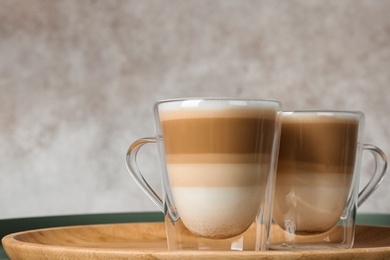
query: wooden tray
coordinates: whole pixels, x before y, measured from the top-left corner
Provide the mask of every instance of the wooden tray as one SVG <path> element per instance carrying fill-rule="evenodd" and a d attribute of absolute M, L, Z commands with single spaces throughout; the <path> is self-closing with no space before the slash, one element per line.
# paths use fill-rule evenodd
<path fill-rule="evenodd" d="M 2 241 L 6 252 L 11 259 L 129 259 L 226 259 L 294 259 L 346 259 L 350 258 L 359 259 L 390 259 L 390 227 L 368 226 L 357 226 L 355 245 L 353 249 L 343 250 L 281 251 L 252 252 L 192 251 L 167 251 L 164 222 L 154 223 L 111 224 L 76 226 L 40 229 L 6 235 Z"/>

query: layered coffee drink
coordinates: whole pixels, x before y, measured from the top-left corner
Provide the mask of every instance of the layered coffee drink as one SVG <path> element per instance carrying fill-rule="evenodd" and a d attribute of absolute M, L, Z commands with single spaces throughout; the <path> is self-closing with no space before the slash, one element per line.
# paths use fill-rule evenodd
<path fill-rule="evenodd" d="M 226 108 L 221 101 L 215 101 L 205 109 L 177 109 L 171 108 L 161 109 L 160 114 L 161 129 L 168 175 L 176 208 L 185 227 L 195 235 L 207 238 L 222 239 L 234 237 L 246 231 L 256 218 L 265 194 L 270 166 L 275 132 L 277 112 L 275 108 L 257 105 L 234 108 Z"/>
<path fill-rule="evenodd" d="M 336 225 L 343 213 L 351 187 L 358 145 L 359 117 L 347 114 L 335 116 L 331 113 L 290 113 L 284 112 L 282 120 L 282 126 L 274 202 L 274 220 L 279 226 L 288 232 L 295 234 L 312 234 L 326 232 Z"/>

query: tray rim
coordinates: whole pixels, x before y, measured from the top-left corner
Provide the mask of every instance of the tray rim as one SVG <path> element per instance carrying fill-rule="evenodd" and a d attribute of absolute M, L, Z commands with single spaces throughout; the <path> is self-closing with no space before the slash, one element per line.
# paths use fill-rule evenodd
<path fill-rule="evenodd" d="M 100 255 L 104 255 L 108 257 L 131 257 L 148 255 L 154 259 L 165 259 L 169 257 L 170 259 L 186 257 L 192 258 L 196 257 L 201 258 L 217 257 L 230 258 L 245 257 L 245 259 L 270 259 L 276 257 L 279 259 L 289 259 L 289 257 L 296 257 L 300 256 L 307 257 L 302 259 L 314 258 L 326 255 L 328 259 L 337 259 L 341 256 L 348 257 L 359 255 L 369 257 L 373 255 L 377 257 L 390 256 L 390 246 L 382 246 L 366 248 L 362 247 L 347 249 L 308 250 L 289 250 L 245 251 L 241 252 L 237 251 L 198 251 L 194 250 L 176 251 L 170 251 L 166 248 L 138 248 L 90 247 L 86 247 L 54 245 L 34 243 L 17 239 L 18 236 L 41 232 L 68 229 L 68 230 L 87 227 L 94 228 L 99 228 L 124 225 L 124 226 L 146 224 L 164 225 L 164 222 L 138 222 L 134 223 L 122 223 L 94 224 L 65 226 L 42 228 L 29 230 L 12 233 L 7 235 L 2 238 L 2 244 L 8 256 L 8 249 L 19 247 L 23 247 L 23 251 L 28 251 L 34 254 L 40 251 L 40 247 L 49 253 L 53 253 L 61 250 L 68 249 L 69 251 L 81 256 L 88 251 L 92 250 Z M 390 226 L 356 225 L 360 227 L 371 228 L 381 228 L 390 229 Z"/>

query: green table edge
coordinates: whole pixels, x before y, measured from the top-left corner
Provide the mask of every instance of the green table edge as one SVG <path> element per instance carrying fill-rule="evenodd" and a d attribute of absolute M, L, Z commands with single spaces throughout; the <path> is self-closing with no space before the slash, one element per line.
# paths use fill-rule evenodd
<path fill-rule="evenodd" d="M 102 224 L 125 223 L 150 222 L 161 222 L 164 220 L 164 216 L 162 212 L 134 212 L 130 213 L 115 213 L 95 214 L 73 215 L 57 216 L 37 217 L 6 219 L 0 219 L 0 240 L 6 235 L 13 233 L 29 230 L 45 228 L 67 226 L 85 225 Z M 2 243 L 1 242 L 0 253 L 0 260 L 9 259 L 4 250 Z"/>
<path fill-rule="evenodd" d="M 357 224 L 359 225 L 363 225 L 382 226 L 390 226 L 390 214 L 385 214 L 365 213 L 359 213 L 361 214 L 357 214 L 356 221 Z"/>
<path fill-rule="evenodd" d="M 0 219 L 0 238 L 2 238 L 6 235 L 12 233 L 29 230 L 44 228 L 67 226 L 101 224 L 124 223 L 151 222 L 161 222 L 165 219 L 163 213 L 159 212 L 133 212 L 129 213 L 114 213 L 96 214 L 72 215 L 58 216 L 36 217 L 9 219 Z M 361 213 L 357 215 L 356 223 L 360 225 L 386 226 L 390 226 L 390 214 L 383 214 Z M 0 260 L 9 259 L 6 254 L 1 243 L 0 254 Z"/>

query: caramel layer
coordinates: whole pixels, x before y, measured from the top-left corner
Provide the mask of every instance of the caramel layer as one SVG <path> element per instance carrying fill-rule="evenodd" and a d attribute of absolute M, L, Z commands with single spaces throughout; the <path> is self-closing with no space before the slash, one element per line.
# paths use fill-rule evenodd
<path fill-rule="evenodd" d="M 215 163 L 216 164 L 237 164 L 258 163 L 269 163 L 271 158 L 271 153 L 265 154 L 256 153 L 250 154 L 229 154 L 207 153 L 199 153 L 197 154 L 166 154 L 166 162 L 172 164 L 191 164 L 196 163 L 211 164 Z"/>
<path fill-rule="evenodd" d="M 196 163 L 198 164 L 168 164 L 167 167 L 170 183 L 174 187 L 231 187 L 254 186 L 262 185 L 265 186 L 268 179 L 269 169 L 269 164 L 202 164 Z"/>

